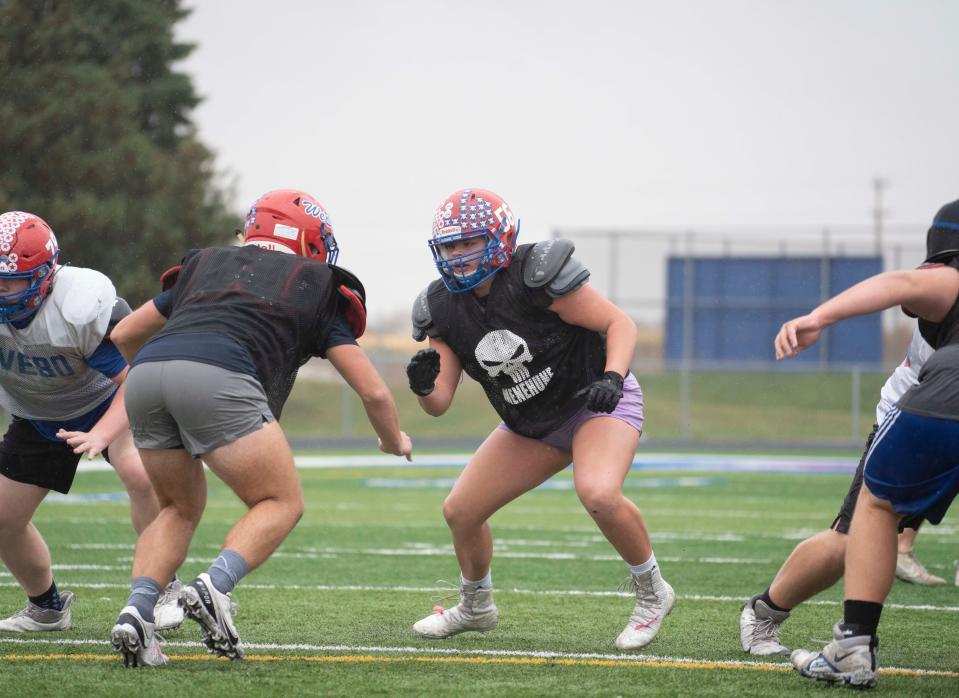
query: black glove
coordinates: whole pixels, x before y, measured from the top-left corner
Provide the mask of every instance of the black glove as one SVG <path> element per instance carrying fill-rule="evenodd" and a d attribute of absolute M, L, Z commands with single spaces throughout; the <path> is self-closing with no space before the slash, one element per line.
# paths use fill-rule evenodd
<path fill-rule="evenodd" d="M 410 388 L 416 395 L 427 396 L 433 392 L 435 385 L 435 380 L 440 370 L 440 355 L 436 350 L 430 348 L 420 350 L 414 355 L 406 367 Z"/>
<path fill-rule="evenodd" d="M 600 378 L 576 393 L 574 397 L 586 396 L 586 405 L 591 411 L 609 413 L 613 412 L 623 395 L 624 377 L 613 371 L 608 371 Z"/>

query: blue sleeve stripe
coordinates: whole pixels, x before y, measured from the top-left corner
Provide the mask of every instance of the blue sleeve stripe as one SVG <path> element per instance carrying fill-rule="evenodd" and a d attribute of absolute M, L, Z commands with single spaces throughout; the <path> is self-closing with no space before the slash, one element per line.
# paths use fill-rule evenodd
<path fill-rule="evenodd" d="M 91 367 L 103 374 L 112 379 L 122 372 L 127 365 L 126 362 L 114 344 L 108 340 L 104 340 L 90 356 L 86 360 Z"/>

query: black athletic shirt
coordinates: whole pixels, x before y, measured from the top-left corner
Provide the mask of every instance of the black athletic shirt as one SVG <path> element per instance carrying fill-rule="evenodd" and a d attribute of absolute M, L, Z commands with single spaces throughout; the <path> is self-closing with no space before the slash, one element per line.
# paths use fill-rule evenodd
<path fill-rule="evenodd" d="M 957 298 L 947 315 L 939 324 L 920 319 L 918 325 L 923 339 L 936 350 L 921 368 L 918 378 L 918 385 L 911 388 L 901 397 L 897 404 L 902 411 L 923 416 L 946 419 L 959 420 L 959 298 Z"/>
<path fill-rule="evenodd" d="M 509 266 L 495 275 L 484 304 L 471 292 L 453 294 L 448 291 L 440 279 L 428 286 L 427 300 L 433 325 L 425 329 L 428 335 L 443 340 L 457 356 L 467 374 L 481 384 L 490 402 L 502 419 L 513 431 L 532 438 L 541 438 L 556 430 L 584 403 L 572 395 L 604 374 L 606 358 L 605 340 L 599 333 L 563 322 L 557 314 L 547 309 L 554 299 L 544 288 L 531 288 L 523 282 L 523 265 L 531 245 L 517 247 Z"/>
<path fill-rule="evenodd" d="M 336 289 L 338 269 L 325 263 L 251 246 L 193 250 L 186 255 L 175 286 L 153 299 L 158 310 L 169 317 L 168 323 L 140 350 L 132 365 L 149 361 L 183 359 L 212 364 L 256 377 L 264 388 L 272 413 L 279 418 L 299 367 L 313 356 L 324 356 L 329 347 L 356 342 L 343 315 L 343 301 Z"/>

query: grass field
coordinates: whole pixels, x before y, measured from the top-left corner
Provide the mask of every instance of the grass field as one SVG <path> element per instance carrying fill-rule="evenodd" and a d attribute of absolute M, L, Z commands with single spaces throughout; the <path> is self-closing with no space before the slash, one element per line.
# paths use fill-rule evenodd
<path fill-rule="evenodd" d="M 493 570 L 502 623 L 494 632 L 429 642 L 414 637 L 410 624 L 430 611 L 440 590 L 437 580 L 455 580 L 457 572 L 440 508 L 455 469 L 412 468 L 302 469 L 308 512 L 275 557 L 245 579 L 237 591 L 239 630 L 251 656 L 244 662 L 213 661 L 199 644 L 197 628 L 189 623 L 165 636 L 170 667 L 125 671 L 107 644 L 109 629 L 126 597 L 133 541 L 126 502 L 110 496 L 121 488 L 111 472 L 82 472 L 68 501 L 47 501 L 34 519 L 50 545 L 59 587 L 77 592 L 73 630 L 39 637 L 0 633 L 0 695 L 205 695 L 499 695 L 803 695 L 825 689 L 801 679 L 779 659 L 750 661 L 738 647 L 738 615 L 743 598 L 763 590 L 798 539 L 829 524 L 848 484 L 848 475 L 633 472 L 628 492 L 644 511 L 664 573 L 680 597 L 658 638 L 641 654 L 616 652 L 612 643 L 630 613 L 632 600 L 615 592 L 626 570 L 578 504 L 567 473 L 512 504 L 493 518 L 496 553 Z M 956 696 L 959 690 L 959 587 L 917 588 L 897 582 L 883 616 L 880 695 Z M 229 526 L 242 512 L 242 504 L 212 477 L 209 504 L 181 576 L 189 578 L 208 566 Z M 796 611 L 784 627 L 783 640 L 790 646 L 819 646 L 840 616 L 840 587 Z M 932 571 L 952 579 L 952 562 L 959 554 L 959 519 L 954 512 L 940 526 L 921 533 L 916 550 Z M 5 614 L 20 608 L 24 599 L 6 571 L 0 578 L 0 608 Z"/>
<path fill-rule="evenodd" d="M 690 438 L 737 442 L 820 442 L 852 439 L 850 374 L 802 373 L 702 373 L 693 374 L 691 383 Z M 469 378 L 460 385 L 450 411 L 439 420 L 423 413 L 407 386 L 397 380 L 391 383 L 404 430 L 415 438 L 449 436 L 484 437 L 499 421 L 479 386 Z M 344 396 L 341 384 L 300 380 L 295 386 L 283 414 L 284 429 L 290 437 L 344 436 Z M 645 395 L 646 437 L 651 442 L 680 438 L 679 376 L 675 373 L 637 374 Z M 863 374 L 859 392 L 859 430 L 855 441 L 864 441 L 874 421 L 879 391 L 888 374 Z M 359 400 L 347 395 L 349 434 L 373 436 Z"/>

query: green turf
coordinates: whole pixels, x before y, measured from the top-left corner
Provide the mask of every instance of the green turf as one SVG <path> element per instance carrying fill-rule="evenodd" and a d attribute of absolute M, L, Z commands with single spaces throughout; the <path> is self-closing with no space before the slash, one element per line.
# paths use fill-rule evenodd
<path fill-rule="evenodd" d="M 456 477 L 451 469 L 301 470 L 307 505 L 305 518 L 271 561 L 245 579 L 236 595 L 241 607 L 237 619 L 245 643 L 280 645 L 248 651 L 275 659 L 238 663 L 180 660 L 163 669 L 127 671 L 116 660 L 12 659 L 13 655 L 80 654 L 111 655 L 104 640 L 125 597 L 133 539 L 125 502 L 45 503 L 35 517 L 58 566 L 103 565 L 111 570 L 66 568 L 56 571 L 59 587 L 77 591 L 73 630 L 37 638 L 0 633 L 0 695 L 231 695 L 764 695 L 797 695 L 823 689 L 789 673 L 722 668 L 435 662 L 415 658 L 491 658 L 482 651 L 618 655 L 612 644 L 632 608 L 627 596 L 562 594 L 558 592 L 614 592 L 626 571 L 569 490 L 537 490 L 511 504 L 492 519 L 496 548 L 494 575 L 502 621 L 495 632 L 431 643 L 414 637 L 410 624 L 430 611 L 439 579 L 454 580 L 458 574 L 440 509 L 446 490 L 430 482 Z M 644 512 L 665 575 L 681 599 L 645 655 L 718 661 L 748 659 L 738 647 L 739 599 L 763 590 L 798 539 L 829 524 L 848 484 L 847 475 L 633 473 L 627 490 Z M 882 665 L 959 672 L 959 588 L 915 587 L 896 582 L 888 603 L 948 607 L 953 610 L 885 609 L 881 631 Z M 222 484 L 212 478 L 208 507 L 182 574 L 189 577 L 205 568 L 243 506 Z M 959 518 L 954 515 L 920 535 L 916 550 L 933 572 L 950 578 L 959 543 Z M 841 607 L 809 604 L 797 610 L 783 628 L 786 645 L 812 647 L 827 639 Z M 957 695 L 959 678 L 884 676 L 878 690 L 884 695 Z M 118 492 L 120 484 L 111 473 L 80 473 L 72 494 Z M 12 613 L 23 601 L 8 574 L 0 578 L 0 609 Z M 199 637 L 194 625 L 166 634 L 171 643 L 195 642 Z M 202 648 L 170 645 L 170 657 L 198 657 Z M 421 485 L 415 488 L 371 486 L 385 479 Z M 842 597 L 838 586 L 818 598 L 833 603 Z M 385 663 L 358 661 L 361 656 L 402 659 Z M 101 644 L 55 644 L 60 640 L 94 640 Z M 334 662 L 314 661 L 331 655 L 344 658 Z M 687 486 L 661 487 L 671 479 Z"/>
<path fill-rule="evenodd" d="M 708 440 L 817 442 L 852 439 L 851 400 L 851 380 L 849 374 L 747 373 L 694 373 L 691 382 L 691 438 Z M 358 399 L 345 394 L 340 384 L 305 381 L 297 382 L 283 413 L 284 428 L 290 437 L 312 437 L 373 434 Z M 432 418 L 421 410 L 405 384 L 392 384 L 404 430 L 415 437 L 484 437 L 499 421 L 479 386 L 467 377 L 458 389 L 453 405 L 442 419 Z M 676 439 L 681 437 L 679 376 L 675 373 L 637 374 L 645 394 L 646 436 L 652 439 Z M 875 406 L 887 374 L 864 374 L 861 379 L 859 426 L 856 440 L 864 440 L 875 419 Z M 343 406 L 348 405 L 349 417 L 344 424 Z"/>

